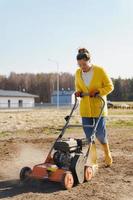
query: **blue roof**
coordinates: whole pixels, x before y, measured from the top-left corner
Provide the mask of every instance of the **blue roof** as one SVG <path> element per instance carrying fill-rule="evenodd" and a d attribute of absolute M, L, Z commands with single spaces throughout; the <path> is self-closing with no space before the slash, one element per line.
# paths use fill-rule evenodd
<path fill-rule="evenodd" d="M 60 90 L 59 93 L 60 96 L 72 95 L 74 92 L 75 91 L 69 90 Z M 53 91 L 52 96 L 53 96 L 57 95 L 57 91 L 55 91 L 57 90 Z"/>

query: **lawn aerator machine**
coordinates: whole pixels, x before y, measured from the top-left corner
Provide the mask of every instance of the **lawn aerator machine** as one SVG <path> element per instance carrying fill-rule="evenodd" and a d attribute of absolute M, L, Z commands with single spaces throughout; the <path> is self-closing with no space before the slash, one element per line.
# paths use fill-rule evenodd
<path fill-rule="evenodd" d="M 59 182 L 63 185 L 65 189 L 69 189 L 73 187 L 74 185 L 88 181 L 93 177 L 96 165 L 96 163 L 88 164 L 87 160 L 95 142 L 95 135 L 97 128 L 99 122 L 102 115 L 103 110 L 105 103 L 102 97 L 98 95 L 95 97 L 101 99 L 101 111 L 98 118 L 97 122 L 92 124 L 93 125 L 84 125 L 86 126 L 93 127 L 92 132 L 91 141 L 89 144 L 87 138 L 76 139 L 74 138 L 63 138 L 63 136 L 67 128 L 72 127 L 84 127 L 81 125 L 70 125 L 69 122 L 75 109 L 77 108 L 77 103 L 78 101 L 76 95 L 75 98 L 75 102 L 69 115 L 65 117 L 66 122 L 59 135 L 49 152 L 46 159 L 43 163 L 35 165 L 32 170 L 30 167 L 23 167 L 20 172 L 20 181 L 24 181 L 31 178 L 36 179 L 47 179 L 54 182 Z M 87 152 L 84 154 L 82 148 L 87 145 L 88 145 Z M 90 95 L 87 93 L 83 93 L 82 92 L 81 97 Z M 92 156 L 95 157 L 95 155 Z"/>

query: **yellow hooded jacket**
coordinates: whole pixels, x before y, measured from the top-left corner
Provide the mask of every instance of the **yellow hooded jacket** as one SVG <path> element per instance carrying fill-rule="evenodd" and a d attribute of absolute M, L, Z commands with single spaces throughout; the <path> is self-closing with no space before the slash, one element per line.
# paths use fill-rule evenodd
<path fill-rule="evenodd" d="M 93 76 L 89 85 L 90 86 L 86 86 L 82 78 L 82 69 L 80 68 L 77 69 L 75 76 L 75 90 L 78 91 L 87 93 L 95 89 L 99 90 L 100 94 L 104 99 L 105 101 L 105 105 L 104 110 L 102 114 L 102 116 L 107 116 L 108 112 L 107 111 L 107 100 L 106 96 L 113 91 L 114 87 L 112 81 L 108 75 L 103 68 L 95 65 L 93 65 L 93 71 L 94 69 Z M 99 98 L 93 97 L 85 96 L 81 98 L 80 103 L 80 113 L 81 117 L 98 117 L 101 109 L 101 101 Z"/>

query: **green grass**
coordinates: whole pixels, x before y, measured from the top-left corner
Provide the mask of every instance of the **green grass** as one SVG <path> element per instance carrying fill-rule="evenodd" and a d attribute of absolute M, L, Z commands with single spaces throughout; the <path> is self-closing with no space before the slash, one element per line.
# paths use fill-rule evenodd
<path fill-rule="evenodd" d="M 124 115 L 122 116 L 127 115 L 131 115 L 129 116 L 133 115 L 133 109 L 109 109 L 108 111 L 109 115 Z"/>
<path fill-rule="evenodd" d="M 124 104 L 133 105 L 133 101 L 114 101 L 111 103 L 118 104 Z"/>
<path fill-rule="evenodd" d="M 9 134 L 9 132 L 3 131 L 1 132 L 0 133 L 0 137 L 8 136 Z"/>
<path fill-rule="evenodd" d="M 110 127 L 133 127 L 133 120 L 122 120 L 118 119 L 120 120 L 109 121 L 107 122 L 107 126 Z"/>

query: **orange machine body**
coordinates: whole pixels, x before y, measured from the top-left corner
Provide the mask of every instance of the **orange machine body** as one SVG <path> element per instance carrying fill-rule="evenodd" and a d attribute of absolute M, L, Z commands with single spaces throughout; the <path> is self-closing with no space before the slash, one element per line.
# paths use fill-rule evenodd
<path fill-rule="evenodd" d="M 30 177 L 38 179 L 49 179 L 50 181 L 61 182 L 63 178 L 66 171 L 63 169 L 58 168 L 55 164 L 51 163 L 41 163 L 43 164 L 39 164 L 34 166 L 31 175 L 30 173 Z"/>

